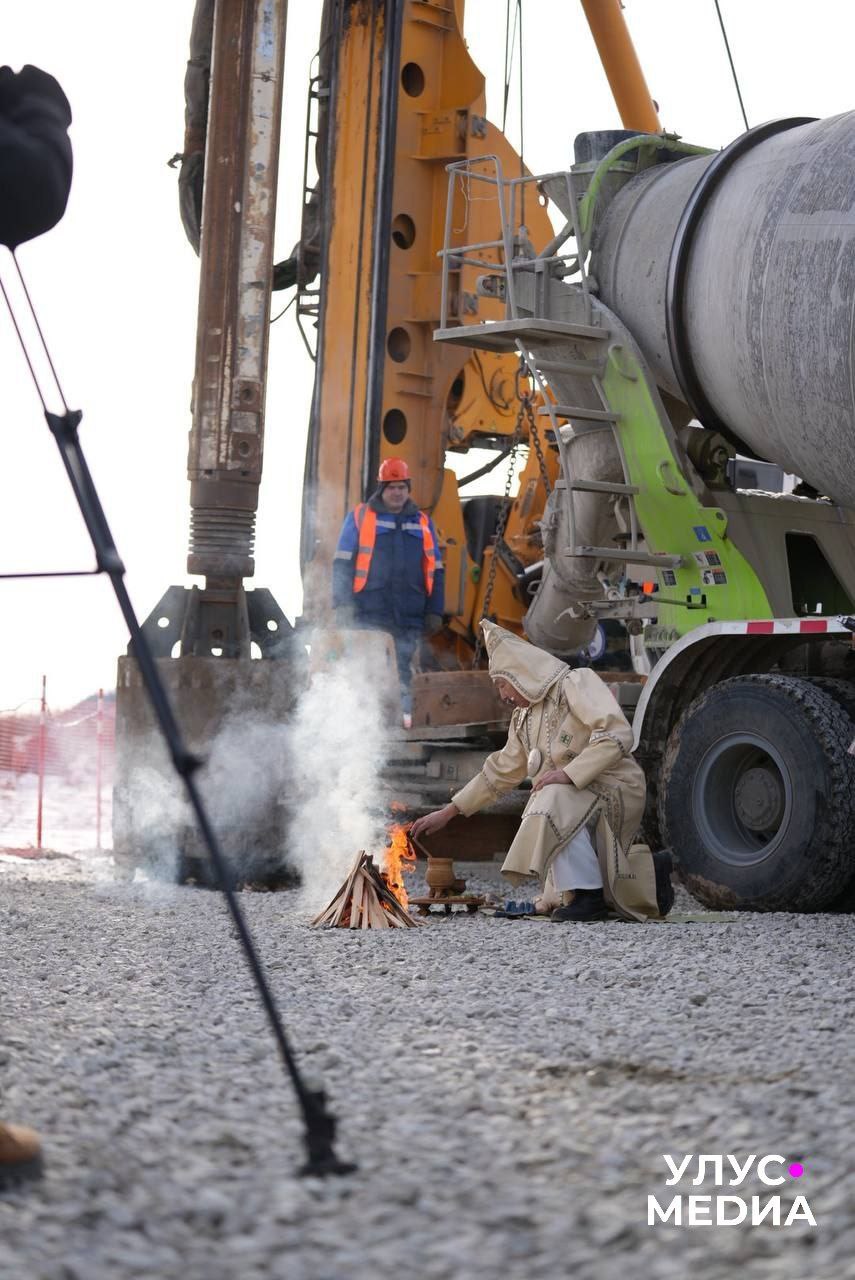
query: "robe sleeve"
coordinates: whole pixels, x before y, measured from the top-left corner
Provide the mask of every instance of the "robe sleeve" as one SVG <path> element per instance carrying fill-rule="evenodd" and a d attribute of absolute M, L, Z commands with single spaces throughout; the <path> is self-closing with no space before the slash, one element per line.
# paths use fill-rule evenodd
<path fill-rule="evenodd" d="M 633 742 L 632 731 L 616 700 L 604 683 L 596 674 L 586 669 L 579 669 L 571 672 L 564 682 L 564 693 L 574 717 L 589 729 L 589 742 L 576 757 L 563 770 L 578 788 L 584 788 L 601 774 L 631 754 Z"/>
<path fill-rule="evenodd" d="M 451 801 L 464 816 L 468 817 L 495 801 L 499 796 L 519 785 L 527 775 L 527 765 L 528 753 L 518 734 L 518 713 L 514 712 L 509 726 L 508 739 L 504 747 L 488 756 L 478 774 L 452 797 Z"/>

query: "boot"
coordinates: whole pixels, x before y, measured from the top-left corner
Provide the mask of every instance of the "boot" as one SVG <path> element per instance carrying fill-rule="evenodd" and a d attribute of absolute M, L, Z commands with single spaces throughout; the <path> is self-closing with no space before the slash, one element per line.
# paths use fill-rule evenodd
<path fill-rule="evenodd" d="M 31 1129 L 21 1126 L 0 1123 L 0 1191 L 14 1187 L 19 1182 L 29 1178 L 37 1178 L 42 1175 L 43 1167 L 41 1143 L 37 1134 Z"/>
<path fill-rule="evenodd" d="M 608 911 L 602 889 L 590 890 L 580 889 L 573 891 L 572 900 L 569 904 L 558 907 L 551 913 L 551 920 L 555 922 L 586 922 L 606 919 Z"/>
<path fill-rule="evenodd" d="M 675 893 L 672 881 L 673 865 L 673 860 L 669 849 L 652 852 L 654 866 L 657 903 L 660 917 L 664 919 L 674 906 Z"/>

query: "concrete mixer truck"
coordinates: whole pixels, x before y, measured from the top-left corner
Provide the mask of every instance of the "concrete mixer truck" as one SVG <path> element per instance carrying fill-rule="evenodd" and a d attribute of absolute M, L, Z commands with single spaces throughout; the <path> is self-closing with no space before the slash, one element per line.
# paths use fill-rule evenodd
<path fill-rule="evenodd" d="M 220 826 L 241 877 L 279 877 L 288 840 L 288 806 L 256 790 L 257 757 L 226 732 L 232 719 L 281 726 L 306 680 L 306 636 L 329 625 L 329 572 L 343 515 L 370 495 L 380 460 L 406 459 L 417 504 L 433 515 L 445 568 L 444 628 L 424 643 L 411 731 L 391 719 L 382 783 L 396 813 L 423 814 L 451 797 L 506 731 L 478 646 L 478 620 L 487 615 L 571 661 L 595 661 L 597 639 L 610 638 L 598 665 L 632 720 L 649 783 L 648 839 L 669 845 L 691 891 L 712 906 L 815 911 L 841 901 L 853 886 L 855 666 L 850 645 L 855 611 L 852 333 L 855 116 L 820 122 L 789 120 L 750 131 L 718 155 L 663 132 L 616 0 L 581 0 L 625 131 L 579 135 L 572 169 L 535 178 L 486 114 L 484 79 L 465 44 L 463 0 L 326 2 L 307 104 L 303 226 L 291 258 L 272 266 L 285 0 L 238 5 L 198 0 L 188 67 L 181 217 L 201 255 L 199 333 L 189 456 L 192 588 L 170 586 L 143 625 L 190 741 L 250 794 L 251 823 L 229 806 Z M 296 319 L 316 361 L 305 470 L 301 560 L 305 616 L 292 626 L 267 588 L 248 589 L 262 461 L 270 289 L 296 285 Z M 164 801 L 168 772 L 132 653 L 118 664 L 114 851 L 120 869 L 177 859 L 177 876 L 204 882 L 207 868 L 193 828 Z M 468 856 L 507 848 L 527 795 L 518 791 L 466 825 Z M 521 475 L 508 465 L 504 496 L 474 488 L 501 461 L 524 457 Z M 491 462 L 459 473 L 448 462 L 472 449 L 492 451 Z M 791 492 L 770 492 L 769 472 L 792 475 Z"/>
<path fill-rule="evenodd" d="M 855 707 L 855 361 L 852 332 L 855 315 L 855 113 L 827 120 L 788 119 L 752 129 L 717 154 L 665 134 L 589 133 L 577 137 L 572 169 L 538 178 L 507 176 L 496 156 L 449 165 L 443 306 L 453 286 L 504 305 L 504 319 L 467 324 L 443 321 L 435 340 L 522 356 L 541 393 L 541 416 L 561 469 L 542 518 L 543 559 L 530 583 L 524 629 L 531 640 L 557 654 L 575 654 L 604 619 L 621 624 L 629 635 L 639 695 L 634 711 L 636 748 L 649 780 L 648 836 L 669 847 L 691 893 L 710 906 L 816 911 L 844 901 L 855 872 L 855 760 L 851 753 Z M 560 207 L 566 225 L 537 256 L 529 249 L 519 219 L 525 191 L 546 195 Z M 496 201 L 503 233 L 494 245 L 468 244 L 460 204 L 476 195 Z M 788 492 L 761 491 L 769 462 L 795 478 Z"/>

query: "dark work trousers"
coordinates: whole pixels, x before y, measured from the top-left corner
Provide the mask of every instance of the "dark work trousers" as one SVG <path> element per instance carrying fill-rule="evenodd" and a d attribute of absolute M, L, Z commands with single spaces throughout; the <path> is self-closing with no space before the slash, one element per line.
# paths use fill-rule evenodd
<path fill-rule="evenodd" d="M 413 672 L 412 667 L 413 658 L 419 646 L 423 633 L 422 629 L 389 629 L 394 640 L 399 680 L 400 693 L 403 713 L 412 714 L 412 702 L 411 685 Z"/>

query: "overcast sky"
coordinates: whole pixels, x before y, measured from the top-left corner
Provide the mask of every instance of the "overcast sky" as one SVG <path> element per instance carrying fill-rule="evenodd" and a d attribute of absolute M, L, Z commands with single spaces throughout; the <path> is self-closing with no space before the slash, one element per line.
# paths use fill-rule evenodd
<path fill-rule="evenodd" d="M 16 69 L 30 61 L 58 76 L 72 104 L 75 177 L 68 213 L 58 228 L 19 251 L 70 405 L 84 409 L 82 437 L 127 573 L 137 613 L 144 617 L 171 583 L 186 583 L 188 508 L 186 457 L 199 265 L 183 234 L 177 210 L 176 175 L 166 163 L 183 145 L 183 79 L 193 0 L 147 0 L 120 29 L 112 0 L 39 0 L 39 4 L 7 6 L 0 58 Z M 750 124 L 785 115 L 830 115 L 852 108 L 851 52 L 855 42 L 855 6 L 851 0 L 721 0 Z M 127 639 L 107 581 L 95 578 L 0 585 L 0 711 L 37 696 L 42 672 L 48 675 L 50 701 L 56 706 L 115 683 L 115 660 Z M 0 315 L 0 572 L 91 567 L 93 555 L 4 311 Z M 626 17 L 664 126 L 695 142 L 722 147 L 743 128 L 712 0 L 625 0 Z M 620 126 L 583 17 L 576 0 L 525 0 L 525 159 L 534 172 L 568 164 L 573 136 L 583 129 Z M 258 524 L 255 585 L 270 587 L 291 617 L 299 612 L 299 497 L 312 371 L 289 312 L 272 331 L 264 474 Z M 306 87 L 320 4 L 290 0 L 277 254 L 285 257 L 298 235 Z M 466 28 L 472 54 L 488 79 L 488 113 L 497 124 L 501 119 L 505 0 L 468 0 Z M 507 131 L 518 146 L 518 119 L 514 108 Z M 8 281 L 10 263 L 2 249 L 2 278 Z"/>

